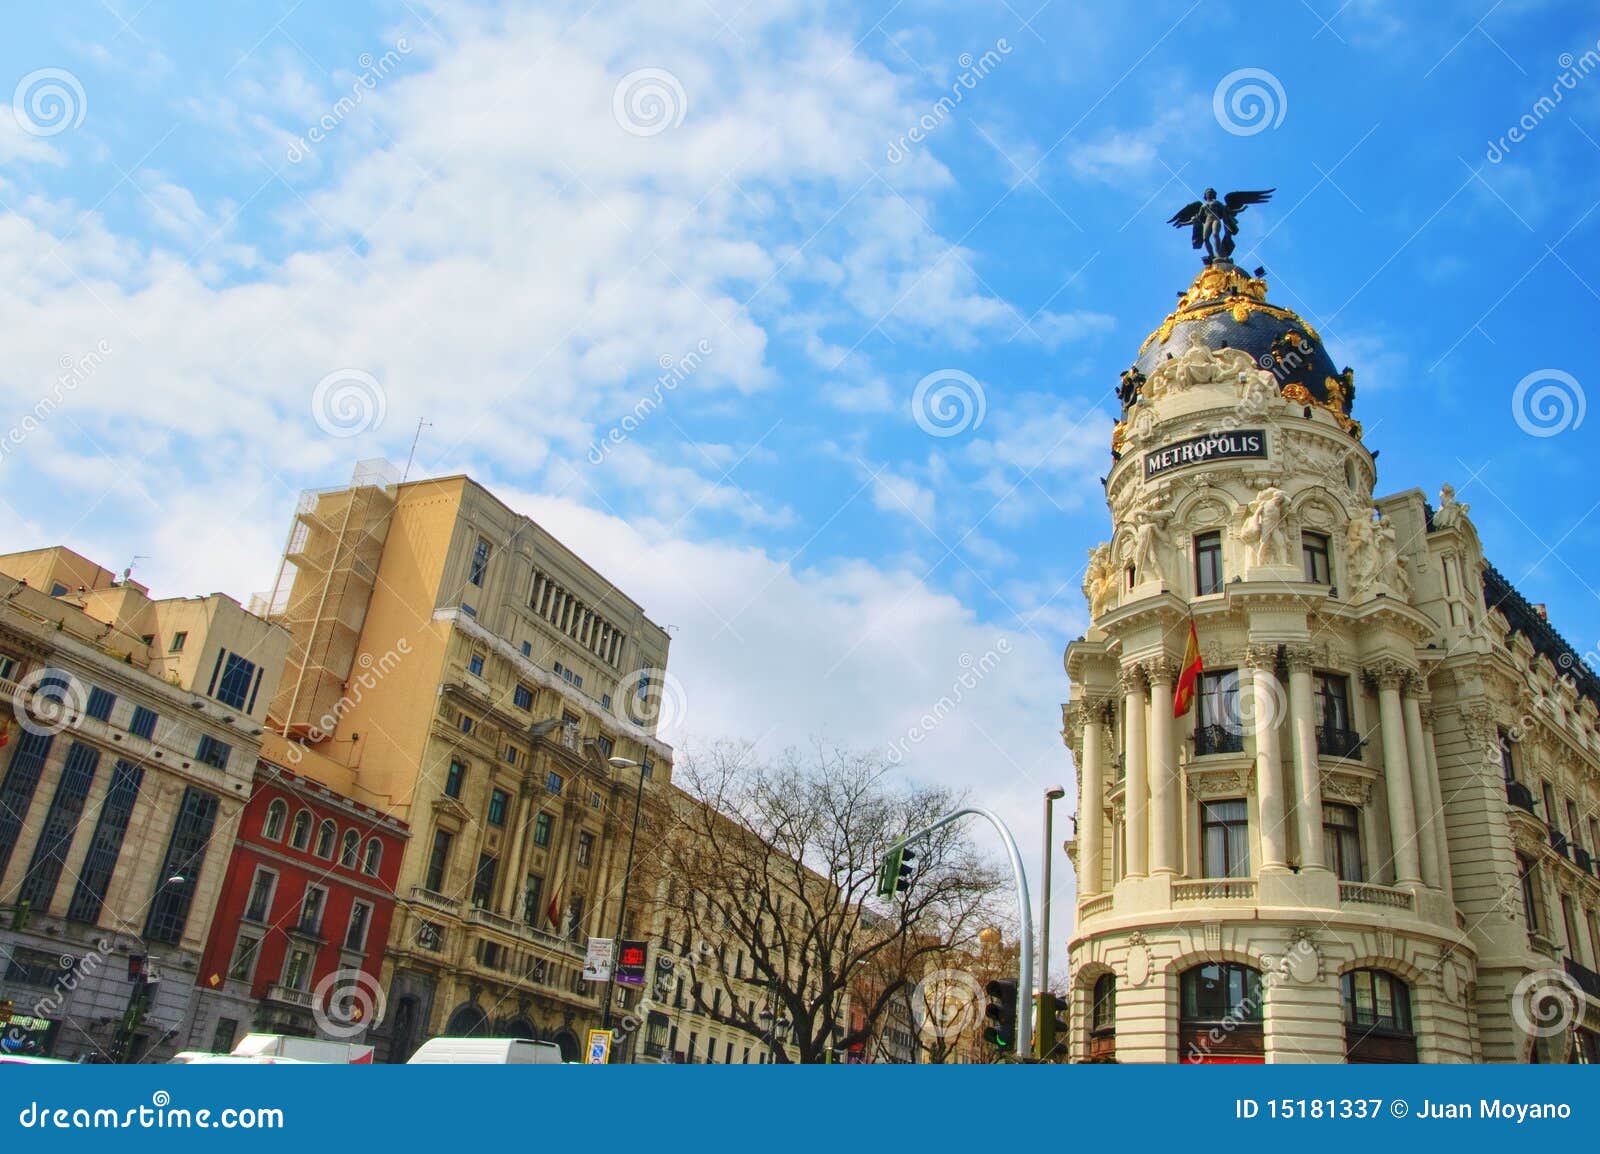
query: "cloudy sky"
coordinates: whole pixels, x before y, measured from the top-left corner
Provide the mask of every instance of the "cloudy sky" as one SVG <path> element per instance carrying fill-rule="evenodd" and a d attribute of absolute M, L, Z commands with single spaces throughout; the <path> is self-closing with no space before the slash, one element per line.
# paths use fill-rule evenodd
<path fill-rule="evenodd" d="M 1081 559 L 1109 531 L 1101 492 L 1117 376 L 1199 265 L 1165 218 L 1205 187 L 1279 189 L 1247 217 L 1239 263 L 1267 265 L 1275 300 L 1301 311 L 1355 376 L 1382 492 L 1454 481 L 1499 565 L 1583 652 L 1600 647 L 1600 536 L 1593 460 L 1600 415 L 1585 416 L 1600 279 L 1600 16 L 1584 3 L 1476 2 L 1430 13 L 1320 0 L 1272 9 L 1211 4 L 947 3 L 309 4 L 280 0 L 217 7 L 107 0 L 9 13 L 0 62 L 0 161 L 0 550 L 64 542 L 171 595 L 219 590 L 241 597 L 270 586 L 297 491 L 343 483 L 358 458 L 404 460 L 420 427 L 413 476 L 468 472 L 552 529 L 675 630 L 671 664 L 686 693 L 676 741 L 742 736 L 775 747 L 816 737 L 904 754 L 904 773 L 957 784 L 1011 816 L 1033 857 L 1042 787 L 1073 779 L 1059 736 L 1063 645 L 1084 629 Z M 936 726 L 919 721 L 975 667 L 989 669 Z"/>

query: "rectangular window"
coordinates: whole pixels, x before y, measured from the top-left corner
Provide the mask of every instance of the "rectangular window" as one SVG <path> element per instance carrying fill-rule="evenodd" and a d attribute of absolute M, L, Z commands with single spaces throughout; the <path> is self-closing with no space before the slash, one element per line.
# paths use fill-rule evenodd
<path fill-rule="evenodd" d="M 228 977 L 233 980 L 248 982 L 252 980 L 259 952 L 260 937 L 250 934 L 240 934 L 229 966 Z"/>
<path fill-rule="evenodd" d="M 1326 585 L 1331 584 L 1330 552 L 1328 535 L 1302 530 L 1302 549 L 1305 580 L 1310 583 Z"/>
<path fill-rule="evenodd" d="M 550 845 L 553 831 L 553 816 L 546 812 L 540 812 L 535 819 L 533 837 L 534 845 L 545 849 Z"/>
<path fill-rule="evenodd" d="M 1315 715 L 1320 725 L 1331 730 L 1348 731 L 1352 729 L 1347 677 L 1335 674 L 1318 672 L 1313 677 Z"/>
<path fill-rule="evenodd" d="M 602 758 L 608 759 L 613 755 L 614 749 L 614 743 L 612 738 L 604 735 L 599 735 L 596 739 L 596 748 Z"/>
<path fill-rule="evenodd" d="M 526 924 L 536 926 L 541 924 L 543 914 L 541 901 L 543 877 L 530 873 L 526 878 L 523 900 L 522 918 Z"/>
<path fill-rule="evenodd" d="M 447 770 L 447 776 L 443 788 L 443 793 L 447 796 L 453 798 L 459 798 L 462 790 L 465 772 L 465 767 L 461 761 L 452 759 Z"/>
<path fill-rule="evenodd" d="M 155 890 L 146 924 L 145 937 L 171 945 L 180 942 L 209 844 L 220 801 L 214 794 L 189 786 L 184 793 L 161 870 L 156 875 Z"/>
<path fill-rule="evenodd" d="M 533 699 L 532 690 L 524 684 L 518 684 L 514 690 L 513 696 L 515 708 L 525 710 L 531 710 Z"/>
<path fill-rule="evenodd" d="M 547 776 L 546 788 L 548 792 L 556 795 L 560 795 L 564 784 L 563 779 L 558 773 L 551 771 Z"/>
<path fill-rule="evenodd" d="M 485 660 L 482 654 L 474 653 L 469 658 L 468 669 L 469 673 L 476 676 L 482 676 L 485 666 Z"/>
<path fill-rule="evenodd" d="M 1362 882 L 1364 878 L 1359 831 L 1359 811 L 1353 806 L 1331 803 L 1323 803 L 1323 826 L 1325 842 L 1325 864 L 1341 881 Z"/>
<path fill-rule="evenodd" d="M 186 644 L 188 633 L 185 631 L 174 632 L 169 645 L 169 652 L 174 653 L 179 653 L 183 651 Z"/>
<path fill-rule="evenodd" d="M 218 769 L 226 769 L 232 746 L 205 733 L 201 738 L 197 748 L 196 759 L 203 763 Z"/>
<path fill-rule="evenodd" d="M 256 664 L 235 653 L 220 651 L 217 661 L 221 670 L 220 680 L 214 673 L 215 688 L 212 695 L 217 700 L 233 708 L 245 710 L 251 694 L 251 687 L 256 674 Z"/>
<path fill-rule="evenodd" d="M 1199 680 L 1197 722 L 1195 733 L 1195 754 L 1200 755 L 1243 751 L 1243 737 L 1239 711 L 1239 675 L 1236 669 L 1203 672 Z"/>
<path fill-rule="evenodd" d="M 593 851 L 594 839 L 591 833 L 581 832 L 578 838 L 576 853 L 576 862 L 579 867 L 586 867 L 591 864 Z"/>
<path fill-rule="evenodd" d="M 244 916 L 246 920 L 264 924 L 271 920 L 271 907 L 277 881 L 276 872 L 259 866 L 254 877 Z"/>
<path fill-rule="evenodd" d="M 103 722 L 108 721 L 116 699 L 116 695 L 100 687 L 96 686 L 90 689 L 85 709 L 86 714 L 90 717 Z"/>
<path fill-rule="evenodd" d="M 1223 588 L 1222 543 L 1220 530 L 1195 535 L 1194 541 L 1194 555 L 1196 595 L 1220 594 Z"/>
<path fill-rule="evenodd" d="M 291 951 L 286 962 L 281 984 L 288 989 L 303 992 L 309 985 L 312 966 L 312 955 L 307 949 L 297 948 Z"/>
<path fill-rule="evenodd" d="M 471 900 L 474 907 L 486 909 L 492 905 L 494 886 L 497 870 L 497 858 L 488 854 L 481 854 L 475 874 Z"/>
<path fill-rule="evenodd" d="M 463 713 L 460 718 L 459 727 L 462 733 L 469 734 L 473 731 L 474 724 L 473 718 Z"/>
<path fill-rule="evenodd" d="M 519 758 L 519 752 L 515 745 L 508 745 L 505 750 L 504 759 L 507 764 L 514 766 L 518 764 Z"/>
<path fill-rule="evenodd" d="M 1539 915 L 1540 904 L 1538 900 L 1538 880 L 1534 863 L 1518 854 L 1518 861 L 1526 926 L 1530 934 L 1541 932 L 1541 921 Z"/>
<path fill-rule="evenodd" d="M 75 741 L 69 749 L 61 777 L 48 811 L 18 897 L 39 913 L 47 912 L 77 828 L 100 757 L 99 751 Z"/>
<path fill-rule="evenodd" d="M 432 844 L 425 881 L 425 888 L 436 893 L 442 891 L 453 836 L 445 830 L 437 830 Z"/>
<path fill-rule="evenodd" d="M 420 948 L 435 952 L 442 950 L 444 933 L 443 928 L 437 923 L 422 921 L 418 927 L 416 937 L 417 944 Z"/>
<path fill-rule="evenodd" d="M 142 780 L 143 767 L 127 761 L 118 761 L 113 771 L 110 786 L 101 807 L 99 818 L 68 911 L 68 919 L 92 924 L 98 921 L 109 884 L 120 855 L 120 851 Z"/>
<path fill-rule="evenodd" d="M 49 754 L 54 738 L 52 733 L 36 733 L 24 730 L 18 739 L 4 783 L 0 783 L 0 876 L 4 875 L 36 791 L 44 763 Z"/>
<path fill-rule="evenodd" d="M 352 906 L 344 943 L 344 950 L 360 953 L 365 950 L 369 926 L 373 907 L 368 903 L 356 900 Z"/>
<path fill-rule="evenodd" d="M 320 934 L 326 905 L 327 891 L 323 886 L 307 885 L 299 914 L 298 929 L 302 932 L 315 935 Z"/>
<path fill-rule="evenodd" d="M 152 740 L 158 718 L 158 713 L 143 706 L 136 706 L 127 731 L 133 735 L 148 740 Z"/>
<path fill-rule="evenodd" d="M 1204 876 L 1214 878 L 1240 878 L 1249 876 L 1248 833 L 1247 805 L 1244 800 L 1223 801 L 1201 803 L 1201 823 Z"/>
<path fill-rule="evenodd" d="M 224 1017 L 218 1019 L 211 1046 L 211 1053 L 228 1054 L 234 1047 L 238 1030 L 238 1020 Z"/>
<path fill-rule="evenodd" d="M 524 657 L 531 657 L 532 646 L 530 641 L 524 640 L 521 644 L 521 651 Z"/>
<path fill-rule="evenodd" d="M 472 585 L 481 587 L 485 580 L 491 549 L 489 542 L 480 536 L 476 542 L 469 571 L 469 581 Z"/>
<path fill-rule="evenodd" d="M 499 789 L 494 789 L 491 794 L 487 815 L 488 824 L 495 826 L 504 826 L 509 800 L 509 795 L 506 791 Z"/>

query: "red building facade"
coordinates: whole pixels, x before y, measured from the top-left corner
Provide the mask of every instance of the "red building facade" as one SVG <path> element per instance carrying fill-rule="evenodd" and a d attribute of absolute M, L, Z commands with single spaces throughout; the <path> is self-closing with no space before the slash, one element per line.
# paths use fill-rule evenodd
<path fill-rule="evenodd" d="M 200 1008 L 190 1035 L 190 1048 L 226 1051 L 246 1032 L 259 1031 L 360 1042 L 384 1012 L 380 972 L 395 907 L 395 884 L 410 831 L 405 823 L 269 761 L 259 761 L 250 801 L 244 809 L 198 976 Z"/>

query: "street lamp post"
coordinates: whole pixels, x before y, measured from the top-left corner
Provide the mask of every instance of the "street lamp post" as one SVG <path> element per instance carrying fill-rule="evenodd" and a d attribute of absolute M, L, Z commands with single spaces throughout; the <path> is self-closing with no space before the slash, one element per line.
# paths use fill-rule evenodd
<path fill-rule="evenodd" d="M 625 923 L 626 905 L 629 894 L 637 834 L 642 806 L 642 797 L 648 762 L 639 762 L 621 757 L 610 757 L 607 762 L 615 769 L 636 768 L 638 772 L 635 805 L 629 839 L 613 944 L 613 959 L 618 956 Z M 611 979 L 611 988 L 605 1000 L 602 1022 L 602 1029 L 610 1030 L 612 1024 L 613 1008 L 617 994 L 616 967 L 613 960 Z"/>
<path fill-rule="evenodd" d="M 1050 924 L 1052 896 L 1053 820 L 1053 803 L 1065 796 L 1065 789 L 1058 785 L 1049 787 L 1044 791 L 1044 827 L 1042 873 L 1041 940 L 1039 950 L 1039 989 L 1041 994 L 1049 992 L 1049 967 L 1051 936 Z"/>
<path fill-rule="evenodd" d="M 149 923 L 139 934 L 139 944 L 142 954 L 140 970 L 135 977 L 127 1008 L 112 1046 L 113 1061 L 121 1062 L 126 1058 L 132 1045 L 133 1038 L 148 1009 L 146 1002 L 149 987 L 150 957 L 150 947 L 146 936 Z M 167 878 L 156 888 L 150 903 L 152 907 L 167 887 L 184 885 L 188 879 L 179 873 Z"/>

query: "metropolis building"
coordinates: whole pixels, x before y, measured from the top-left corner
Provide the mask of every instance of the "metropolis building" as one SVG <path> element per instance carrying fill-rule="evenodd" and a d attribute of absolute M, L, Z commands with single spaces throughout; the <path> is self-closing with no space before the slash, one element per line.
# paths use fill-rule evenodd
<path fill-rule="evenodd" d="M 1375 497 L 1375 455 L 1353 415 L 1354 372 L 1336 369 L 1311 325 L 1267 299 L 1267 283 L 1220 258 L 1206 265 L 1124 374 L 1106 493 L 1114 533 L 1091 552 L 1085 582 L 1092 625 L 1064 653 L 1071 688 L 1062 731 L 1079 767 L 1076 923 L 1070 943 L 1072 1055 L 1078 1062 L 1600 1061 L 1600 878 L 1600 679 L 1485 557 L 1467 508 L 1447 485 L 1435 505 L 1416 489 Z M 1192 623 L 1204 669 L 1187 713 L 1173 709 Z"/>

